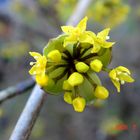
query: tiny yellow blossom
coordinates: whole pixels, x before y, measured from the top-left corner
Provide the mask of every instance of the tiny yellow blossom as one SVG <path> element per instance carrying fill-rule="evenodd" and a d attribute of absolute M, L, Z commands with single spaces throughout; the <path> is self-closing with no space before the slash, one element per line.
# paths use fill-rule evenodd
<path fill-rule="evenodd" d="M 83 62 L 78 62 L 75 66 L 77 71 L 83 73 L 87 72 L 89 68 L 89 66 Z"/>
<path fill-rule="evenodd" d="M 95 71 L 96 72 L 100 72 L 102 68 L 103 65 L 101 61 L 97 59 L 96 59 L 92 61 L 91 61 L 90 65 L 91 69 Z"/>
<path fill-rule="evenodd" d="M 129 75 L 131 74 L 129 70 L 125 67 L 121 66 L 118 67 L 114 69 L 109 72 L 109 76 L 111 79 L 111 80 L 116 88 L 117 88 L 117 91 L 120 92 L 120 85 L 125 83 L 126 82 L 130 82 L 128 83 L 134 82 L 134 79 Z"/>
<path fill-rule="evenodd" d="M 108 98 L 109 94 L 108 90 L 104 87 L 102 86 L 97 86 L 94 93 L 95 97 L 99 98 L 100 99 L 104 99 Z"/>
<path fill-rule="evenodd" d="M 85 107 L 86 103 L 85 99 L 81 97 L 78 97 L 74 99 L 72 103 L 75 111 L 78 112 L 83 112 L 83 111 Z"/>
<path fill-rule="evenodd" d="M 105 29 L 97 34 L 97 35 L 94 33 L 90 31 L 88 31 L 88 34 L 93 37 L 94 41 L 93 46 L 93 48 L 91 52 L 94 53 L 95 53 L 99 52 L 101 48 L 110 48 L 111 47 L 116 43 L 112 42 L 107 42 L 106 40 L 110 39 L 109 38 L 108 33 L 109 35 L 110 28 L 107 28 Z"/>
<path fill-rule="evenodd" d="M 82 84 L 84 80 L 83 76 L 77 72 L 73 72 L 75 73 L 72 73 L 68 79 L 68 82 L 72 87 L 75 86 Z"/>
<path fill-rule="evenodd" d="M 43 86 L 47 85 L 48 81 L 48 77 L 49 76 L 45 75 L 45 72 L 47 61 L 46 57 L 41 55 L 42 54 L 40 54 L 36 52 L 29 52 L 31 56 L 33 56 L 36 61 L 37 62 L 30 62 L 30 65 L 33 65 L 29 72 L 31 75 L 35 75 L 35 77 L 37 84 L 41 85 L 39 86 Z"/>
<path fill-rule="evenodd" d="M 50 54 L 47 55 L 49 59 L 50 59 L 55 62 L 60 62 L 61 60 L 61 54 L 58 50 L 54 50 L 48 53 Z"/>
<path fill-rule="evenodd" d="M 68 103 L 68 104 L 72 104 L 72 93 L 70 92 L 65 92 L 64 95 L 64 101 Z"/>
<path fill-rule="evenodd" d="M 82 19 L 76 27 L 70 26 L 63 26 L 61 27 L 62 31 L 68 35 L 69 36 L 65 38 L 64 43 L 64 47 L 65 47 L 69 44 L 73 44 L 78 42 L 85 43 L 93 44 L 93 39 L 86 31 L 86 27 L 88 18 L 86 17 Z"/>
<path fill-rule="evenodd" d="M 43 56 L 40 54 L 36 52 L 29 52 L 31 56 L 33 56 L 36 61 L 37 62 L 30 62 L 30 64 L 32 67 L 29 72 L 31 75 L 39 75 L 42 74 L 40 75 L 45 74 L 45 70 L 47 62 L 47 60 L 45 56 Z"/>
<path fill-rule="evenodd" d="M 40 75 L 36 75 L 36 80 L 37 84 L 39 84 L 41 86 L 46 86 L 48 83 L 48 76 L 44 74 Z"/>

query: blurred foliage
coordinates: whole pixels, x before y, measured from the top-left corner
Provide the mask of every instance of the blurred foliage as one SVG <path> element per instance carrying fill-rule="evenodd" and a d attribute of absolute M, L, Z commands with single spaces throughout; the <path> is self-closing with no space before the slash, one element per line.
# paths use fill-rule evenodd
<path fill-rule="evenodd" d="M 91 19 L 92 19 L 96 22 L 98 22 L 102 25 L 106 27 L 115 27 L 124 22 L 126 18 L 128 15 L 130 8 L 130 6 L 126 4 L 124 4 L 122 0 L 97 0 L 96 3 L 91 6 L 91 9 L 88 10 L 88 14 Z"/>
<path fill-rule="evenodd" d="M 0 56 L 5 59 L 10 59 L 8 60 L 13 59 L 18 59 L 16 58 L 21 57 L 25 55 L 29 50 L 29 48 L 30 48 L 28 43 L 21 41 L 22 42 L 18 42 L 8 43 L 3 46 L 5 47 L 0 48 Z"/>
<path fill-rule="evenodd" d="M 116 135 L 122 131 L 122 130 L 117 129 L 118 124 L 119 125 L 123 123 L 122 122 L 119 118 L 115 117 L 111 117 L 110 115 L 110 117 L 103 120 L 100 127 L 101 127 L 101 131 L 106 134 L 109 135 Z"/>

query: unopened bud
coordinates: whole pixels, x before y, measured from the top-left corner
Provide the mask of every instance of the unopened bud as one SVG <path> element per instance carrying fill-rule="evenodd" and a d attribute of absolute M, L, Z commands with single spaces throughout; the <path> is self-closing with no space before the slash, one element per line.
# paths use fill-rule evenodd
<path fill-rule="evenodd" d="M 91 69 L 96 72 L 100 72 L 102 68 L 103 65 L 101 61 L 97 59 L 93 60 L 90 64 Z"/>
<path fill-rule="evenodd" d="M 77 72 L 73 72 L 75 73 L 72 73 L 68 79 L 68 82 L 72 87 L 75 86 L 82 84 L 84 80 L 83 76 Z"/>
<path fill-rule="evenodd" d="M 104 87 L 102 86 L 97 86 L 94 93 L 95 97 L 99 98 L 100 99 L 104 99 L 108 98 L 109 94 L 108 90 Z"/>
<path fill-rule="evenodd" d="M 68 104 L 72 104 L 72 93 L 70 92 L 65 92 L 64 95 L 64 101 L 68 103 Z"/>
<path fill-rule="evenodd" d="M 47 55 L 49 59 L 50 59 L 55 62 L 59 62 L 61 59 L 61 54 L 58 50 L 54 50 L 48 53 L 50 54 Z"/>
<path fill-rule="evenodd" d="M 86 102 L 84 98 L 80 97 L 78 97 L 74 99 L 72 103 L 75 111 L 78 112 L 83 112 L 83 111 L 85 107 Z"/>
<path fill-rule="evenodd" d="M 77 71 L 83 73 L 87 72 L 89 68 L 89 66 L 83 62 L 78 62 L 75 66 Z"/>

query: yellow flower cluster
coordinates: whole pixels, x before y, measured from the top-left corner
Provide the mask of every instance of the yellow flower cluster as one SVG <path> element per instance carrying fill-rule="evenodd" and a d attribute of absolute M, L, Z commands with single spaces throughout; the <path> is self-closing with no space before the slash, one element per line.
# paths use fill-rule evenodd
<path fill-rule="evenodd" d="M 44 49 L 43 55 L 36 52 L 30 52 L 30 54 L 37 61 L 29 63 L 33 66 L 29 72 L 31 75 L 35 75 L 37 83 L 47 92 L 52 94 L 57 95 L 63 91 L 64 91 L 64 101 L 72 105 L 76 112 L 83 112 L 87 103 L 95 101 L 108 99 L 109 95 L 109 92 L 101 83 L 99 78 L 97 74 L 102 71 L 108 72 L 110 78 L 113 83 L 117 89 L 118 92 L 120 92 L 120 85 L 126 82 L 133 82 L 134 80 L 130 75 L 130 71 L 126 68 L 122 66 L 112 69 L 106 68 L 111 60 L 111 48 L 114 44 L 114 42 L 108 42 L 109 36 L 108 36 L 110 29 L 108 28 L 96 34 L 91 31 L 86 31 L 87 17 L 83 18 L 76 27 L 70 26 L 62 26 L 62 29 L 65 34 L 62 35 L 50 41 Z"/>
<path fill-rule="evenodd" d="M 106 40 L 110 39 L 109 38 L 108 34 L 109 34 L 110 29 L 109 28 L 105 29 L 97 34 L 97 36 L 94 32 L 88 31 L 86 31 L 87 21 L 87 17 L 84 18 L 84 19 L 80 21 L 80 22 L 76 27 L 68 26 L 63 26 L 61 27 L 63 32 L 67 34 L 68 36 L 64 41 L 64 47 L 68 45 L 69 44 L 73 44 L 77 42 L 84 43 L 88 43 L 94 46 L 91 52 L 94 53 L 95 53 L 99 52 L 101 48 L 109 48 L 113 46 L 114 44 L 114 42 L 107 42 Z"/>

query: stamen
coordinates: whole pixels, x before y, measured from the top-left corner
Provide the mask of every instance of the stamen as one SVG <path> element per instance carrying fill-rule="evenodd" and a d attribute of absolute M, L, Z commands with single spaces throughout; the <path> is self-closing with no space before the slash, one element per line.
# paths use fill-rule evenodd
<path fill-rule="evenodd" d="M 30 64 L 31 66 L 35 64 L 37 62 L 30 62 Z"/>
<path fill-rule="evenodd" d="M 123 80 L 120 81 L 122 86 L 123 85 L 125 84 L 125 81 Z"/>
<path fill-rule="evenodd" d="M 35 59 L 39 58 L 37 57 L 39 56 L 34 56 Z"/>
<path fill-rule="evenodd" d="M 36 71 L 34 71 L 33 74 L 36 75 Z"/>
<path fill-rule="evenodd" d="M 110 36 L 106 36 L 106 40 L 109 40 L 110 38 Z"/>

